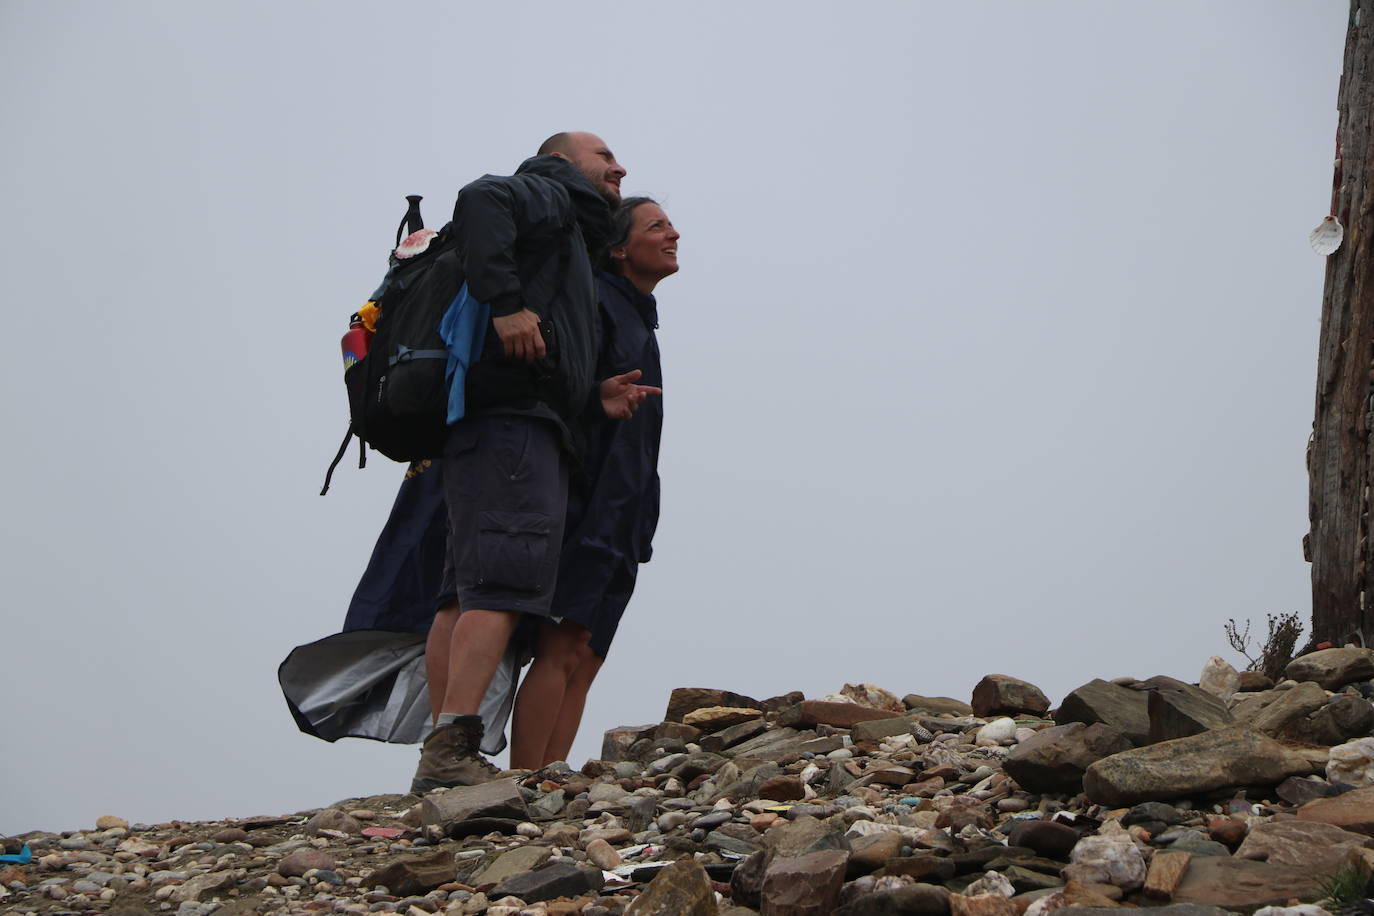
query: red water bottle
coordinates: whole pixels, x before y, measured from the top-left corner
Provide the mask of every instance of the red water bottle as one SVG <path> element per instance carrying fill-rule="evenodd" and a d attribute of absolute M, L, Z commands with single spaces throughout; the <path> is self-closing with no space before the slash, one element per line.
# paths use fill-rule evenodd
<path fill-rule="evenodd" d="M 366 356 L 373 333 L 365 327 L 360 316 L 356 313 L 351 316 L 349 329 L 341 339 L 341 346 L 345 372 Z"/>

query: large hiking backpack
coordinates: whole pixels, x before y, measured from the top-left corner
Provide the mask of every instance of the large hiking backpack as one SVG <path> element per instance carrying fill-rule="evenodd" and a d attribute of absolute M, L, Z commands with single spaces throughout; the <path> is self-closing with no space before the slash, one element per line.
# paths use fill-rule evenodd
<path fill-rule="evenodd" d="M 359 441 L 359 467 L 365 467 L 367 446 L 398 462 L 437 457 L 441 453 L 446 431 L 448 388 L 445 379 L 448 354 L 439 331 L 441 319 L 465 283 L 449 223 L 436 232 L 424 229 L 419 209 L 420 196 L 408 196 L 408 209 L 397 230 L 396 245 L 389 257 L 389 269 L 369 302 L 377 309 L 375 332 L 366 355 L 344 371 L 352 422 L 329 469 L 320 495 L 326 494 L 333 473 L 355 435 Z"/>

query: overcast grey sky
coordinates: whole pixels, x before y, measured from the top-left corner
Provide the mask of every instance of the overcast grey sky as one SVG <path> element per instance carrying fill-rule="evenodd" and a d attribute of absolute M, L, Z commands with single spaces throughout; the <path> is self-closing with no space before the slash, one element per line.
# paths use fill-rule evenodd
<path fill-rule="evenodd" d="M 596 755 L 604 728 L 659 720 L 673 686 L 718 686 L 764 697 L 795 689 L 822 696 L 849 681 L 965 699 L 983 673 L 1004 672 L 1038 683 L 1054 701 L 1092 677 L 1171 675 L 1194 681 L 1208 655 L 1225 653 L 1224 620 L 1309 608 L 1304 447 L 1310 430 L 1323 264 L 1305 238 L 1328 210 L 1345 3 L 706 3 L 696 4 L 68 3 L 0 2 L 0 121 L 5 127 L 0 254 L 6 293 L 5 424 L 0 832 L 88 827 L 104 812 L 143 822 L 279 813 L 407 787 L 416 750 L 348 739 L 332 746 L 298 733 L 276 687 L 275 668 L 292 647 L 336 631 L 404 468 L 379 458 L 363 472 L 343 466 L 328 497 L 315 495 L 347 421 L 337 338 L 380 276 L 405 193 L 424 193 L 430 223 L 441 223 L 458 187 L 484 172 L 508 173 L 557 129 L 598 131 L 628 169 L 625 192 L 657 195 L 681 232 L 681 272 L 658 287 L 666 387 L 662 520 L 655 551 L 589 704 L 573 763 Z"/>

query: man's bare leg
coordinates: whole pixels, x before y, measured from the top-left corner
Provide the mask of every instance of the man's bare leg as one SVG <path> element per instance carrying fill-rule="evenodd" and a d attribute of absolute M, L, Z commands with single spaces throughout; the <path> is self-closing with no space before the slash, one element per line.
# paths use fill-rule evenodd
<path fill-rule="evenodd" d="M 457 614 L 450 629 L 447 652 L 447 670 L 436 728 L 424 742 L 419 763 L 409 791 L 422 794 L 437 788 L 479 784 L 495 778 L 499 771 L 481 754 L 483 723 L 478 712 L 481 702 L 511 638 L 519 616 L 517 612 L 474 609 Z M 437 647 L 435 667 L 444 656 L 441 645 Z"/>
<path fill-rule="evenodd" d="M 590 687 L 604 660 L 584 646 L 585 652 L 583 659 L 567 683 L 562 704 L 559 710 L 553 730 L 546 747 L 544 765 L 557 760 L 567 760 L 580 725 Z"/>
<path fill-rule="evenodd" d="M 472 609 L 459 614 L 450 634 L 448 659 L 447 686 L 439 711 L 444 714 L 477 715 L 482 700 L 505 652 L 519 618 L 519 612 Z"/>
<path fill-rule="evenodd" d="M 567 688 L 582 660 L 590 634 L 586 629 L 567 620 L 556 625 L 547 623 L 540 626 L 535 658 L 519 689 L 514 708 L 511 737 L 511 764 L 512 768 L 537 769 L 554 759 L 548 756 L 548 746 L 562 709 Z"/>
<path fill-rule="evenodd" d="M 429 698 L 432 712 L 432 725 L 436 724 L 448 685 L 449 658 L 453 629 L 459 617 L 459 607 L 456 601 L 439 608 L 427 637 L 425 663 Z"/>

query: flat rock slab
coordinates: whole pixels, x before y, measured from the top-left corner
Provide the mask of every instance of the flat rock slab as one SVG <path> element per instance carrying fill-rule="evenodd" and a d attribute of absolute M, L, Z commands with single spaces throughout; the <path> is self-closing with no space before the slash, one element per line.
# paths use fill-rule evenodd
<path fill-rule="evenodd" d="M 1194 858 L 1174 896 L 1174 902 L 1198 904 L 1249 914 L 1264 906 L 1283 905 L 1292 897 L 1310 903 L 1322 896 L 1318 885 L 1321 875 L 1311 869 L 1265 863 L 1246 859 L 1215 857 Z"/>
<path fill-rule="evenodd" d="M 710 707 L 734 707 L 761 708 L 758 701 L 750 697 L 729 691 L 707 688 L 676 688 L 671 692 L 664 719 L 665 721 L 682 722 L 687 714 L 695 710 Z"/>
<path fill-rule="evenodd" d="M 731 757 L 751 757 L 773 759 L 795 750 L 798 746 L 817 737 L 814 730 L 800 730 L 789 728 L 778 728 L 761 733 L 728 749 L 724 754 Z"/>
<path fill-rule="evenodd" d="M 1368 847 L 1374 844 L 1370 837 L 1322 822 L 1295 820 L 1277 820 L 1253 826 L 1235 854 L 1236 857 L 1266 861 L 1272 864 L 1302 866 L 1325 873 L 1334 871 L 1348 861 L 1354 850 Z"/>
<path fill-rule="evenodd" d="M 398 860 L 373 872 L 368 881 L 371 887 L 385 886 L 391 894 L 398 896 L 424 894 L 440 885 L 454 880 L 456 876 L 456 862 L 452 850 L 442 849 L 426 856 L 410 857 Z"/>
<path fill-rule="evenodd" d="M 1327 798 L 1316 799 L 1301 806 L 1296 813 L 1297 820 L 1326 823 L 1353 832 L 1374 837 L 1374 787 L 1367 787 Z"/>
<path fill-rule="evenodd" d="M 1113 806 L 1132 805 L 1142 802 L 1184 797 L 1233 786 L 1273 786 L 1290 776 L 1310 773 L 1312 765 L 1305 756 L 1290 750 L 1269 737 L 1242 726 L 1234 726 L 1119 753 L 1093 763 L 1084 774 L 1084 791 L 1092 802 Z"/>
<path fill-rule="evenodd" d="M 948 714 L 955 716 L 972 716 L 972 708 L 968 703 L 947 697 L 930 697 L 914 694 L 908 694 L 902 698 L 903 705 L 911 712 L 937 716 Z"/>
<path fill-rule="evenodd" d="M 532 871 L 515 875 L 495 886 L 488 894 L 489 899 L 495 900 L 507 895 L 516 896 L 529 903 L 541 902 L 563 896 L 576 897 L 584 893 L 600 890 L 604 883 L 604 876 L 599 868 L 581 868 L 568 862 L 557 862 Z"/>
<path fill-rule="evenodd" d="M 421 821 L 426 826 L 438 826 L 445 830 L 462 821 L 478 817 L 528 820 L 529 816 L 524 800 L 514 779 L 500 779 L 476 786 L 455 788 L 432 792 L 425 796 L 421 806 Z"/>
<path fill-rule="evenodd" d="M 552 847 L 527 845 L 504 852 L 472 878 L 472 884 L 478 885 L 499 883 L 517 874 L 533 870 L 544 864 L 552 856 Z"/>
<path fill-rule="evenodd" d="M 1167 901 L 1172 899 L 1187 872 L 1192 855 L 1186 852 L 1170 851 L 1157 851 L 1151 859 L 1143 889 L 1145 895 L 1152 898 Z"/>
<path fill-rule="evenodd" d="M 768 724 L 764 719 L 758 718 L 701 737 L 699 744 L 705 752 L 718 753 L 760 734 L 767 729 Z"/>
<path fill-rule="evenodd" d="M 813 727 L 820 724 L 841 728 L 851 728 L 860 722 L 893 718 L 893 713 L 889 710 L 873 708 L 856 703 L 816 700 L 806 700 L 783 712 L 779 720 L 779 725 Z"/>
<path fill-rule="evenodd" d="M 763 718 L 762 710 L 744 707 L 712 706 L 696 709 L 684 715 L 683 724 L 699 729 L 704 733 L 716 732 L 751 720 Z"/>
<path fill-rule="evenodd" d="M 1311 653 L 1294 659 L 1285 669 L 1286 677 L 1299 681 L 1314 681 L 1327 690 L 1338 690 L 1346 684 L 1374 677 L 1374 650 L 1363 648 L 1332 648 Z"/>
<path fill-rule="evenodd" d="M 911 734 L 911 727 L 914 720 L 907 716 L 892 717 L 890 713 L 885 713 L 887 717 L 858 723 L 851 729 L 851 736 L 854 741 L 872 741 L 896 735 Z"/>

